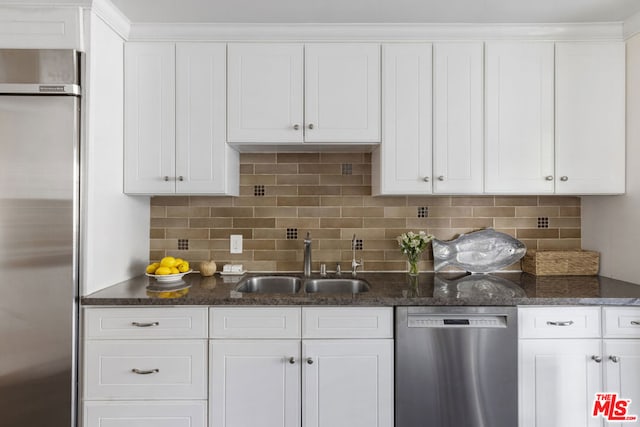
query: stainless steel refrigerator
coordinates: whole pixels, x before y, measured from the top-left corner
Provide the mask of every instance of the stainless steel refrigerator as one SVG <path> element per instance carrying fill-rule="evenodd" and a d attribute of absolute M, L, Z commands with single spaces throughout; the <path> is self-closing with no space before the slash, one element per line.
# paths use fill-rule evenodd
<path fill-rule="evenodd" d="M 68 427 L 76 424 L 76 362 L 78 303 L 78 233 L 80 78 L 79 53 L 67 50 L 22 50 L 0 49 L 0 423 L 3 427 L 26 426 Z"/>

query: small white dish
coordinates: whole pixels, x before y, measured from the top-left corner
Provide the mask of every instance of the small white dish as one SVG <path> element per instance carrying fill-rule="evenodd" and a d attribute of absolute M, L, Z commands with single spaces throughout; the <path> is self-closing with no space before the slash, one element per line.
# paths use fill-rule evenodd
<path fill-rule="evenodd" d="M 144 274 L 147 276 L 155 279 L 157 282 L 162 283 L 166 283 L 177 282 L 182 280 L 183 276 L 192 272 L 192 270 L 189 270 L 189 271 L 182 273 L 166 275 L 157 275 L 146 273 Z"/>
<path fill-rule="evenodd" d="M 243 275 L 247 273 L 247 270 L 244 270 L 240 271 L 221 271 L 219 274 L 222 276 L 239 276 Z"/>

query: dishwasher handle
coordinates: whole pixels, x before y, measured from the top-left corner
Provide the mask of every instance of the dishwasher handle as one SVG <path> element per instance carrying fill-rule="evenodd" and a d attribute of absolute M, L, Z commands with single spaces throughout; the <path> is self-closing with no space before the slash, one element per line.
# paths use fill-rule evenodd
<path fill-rule="evenodd" d="M 500 314 L 496 315 L 492 314 L 488 315 L 484 314 L 475 315 L 459 314 L 409 314 L 407 318 L 407 327 L 412 328 L 502 328 L 506 328 L 508 316 Z"/>

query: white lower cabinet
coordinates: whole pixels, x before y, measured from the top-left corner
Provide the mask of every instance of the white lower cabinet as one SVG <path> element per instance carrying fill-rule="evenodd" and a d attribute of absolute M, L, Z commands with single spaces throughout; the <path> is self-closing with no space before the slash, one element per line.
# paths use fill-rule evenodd
<path fill-rule="evenodd" d="M 83 369 L 81 395 L 83 427 L 205 427 L 207 423 L 207 379 L 208 375 L 207 334 L 207 308 L 176 308 L 172 307 L 154 308 L 98 308 L 88 307 L 83 309 Z"/>
<path fill-rule="evenodd" d="M 393 363 L 392 308 L 286 308 L 286 328 L 274 329 L 274 338 L 270 339 L 261 326 L 274 320 L 273 308 L 241 308 L 220 308 L 224 314 L 216 313 L 218 309 L 212 308 L 210 329 L 212 333 L 210 348 L 210 427 L 254 426 L 271 427 L 360 427 L 393 427 Z M 242 339 L 228 339 L 233 332 L 215 323 L 233 318 L 236 324 L 242 324 Z M 282 329 L 297 331 L 282 340 Z M 254 338 L 249 325 L 255 325 Z M 304 331 L 315 337 L 307 338 Z M 264 317 L 266 323 L 259 321 Z"/>
<path fill-rule="evenodd" d="M 605 421 L 603 415 L 593 416 L 595 393 L 618 393 L 618 399 L 632 399 L 627 415 L 640 415 L 640 308 L 606 307 L 520 307 L 519 312 L 519 399 L 520 427 L 565 427 L 640 426 L 640 421 L 619 423 Z"/>

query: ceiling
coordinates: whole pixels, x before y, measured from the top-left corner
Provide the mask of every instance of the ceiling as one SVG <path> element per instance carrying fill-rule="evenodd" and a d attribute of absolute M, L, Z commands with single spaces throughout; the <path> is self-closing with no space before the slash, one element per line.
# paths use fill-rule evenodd
<path fill-rule="evenodd" d="M 132 22 L 149 23 L 476 23 L 568 23 L 591 22 L 621 22 L 640 11 L 640 0 L 111 0 Z"/>

